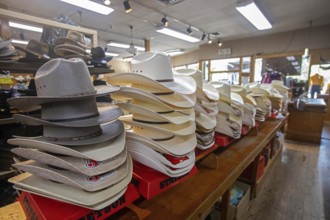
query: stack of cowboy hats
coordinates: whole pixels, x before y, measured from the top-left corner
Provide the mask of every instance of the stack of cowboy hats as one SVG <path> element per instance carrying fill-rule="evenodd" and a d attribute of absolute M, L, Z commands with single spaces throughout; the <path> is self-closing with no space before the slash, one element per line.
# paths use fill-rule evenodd
<path fill-rule="evenodd" d="M 194 107 L 196 128 L 197 146 L 200 149 L 204 150 L 209 148 L 213 146 L 215 140 L 214 136 L 215 134 L 216 120 L 216 116 L 218 113 L 218 109 L 217 102 L 219 99 L 219 94 L 215 87 L 209 84 L 203 82 L 203 75 L 201 71 L 194 69 L 180 69 L 176 70 L 176 74 L 190 76 L 194 79 L 197 85 L 196 95 L 197 99 L 196 104 Z"/>
<path fill-rule="evenodd" d="M 7 142 L 21 147 L 11 150 L 15 153 L 30 160 L 13 165 L 21 170 L 27 172 L 10 179 L 16 189 L 29 192 L 57 200 L 96 210 L 103 208 L 115 201 L 124 193 L 132 177 L 132 159 L 126 151 L 124 125 L 117 119 L 123 113 L 117 106 L 111 105 L 98 110 L 95 97 L 108 94 L 119 89 L 111 86 L 103 86 L 95 89 L 92 84 L 87 66 L 82 59 L 71 59 L 67 60 L 58 58 L 45 63 L 37 72 L 35 76 L 35 82 L 37 90 L 37 96 L 28 96 L 9 99 L 9 104 L 24 111 L 30 111 L 41 107 L 41 116 L 29 116 L 18 114 L 13 116 L 17 121 L 26 124 L 43 126 L 43 136 L 31 138 L 22 137 L 11 139 Z"/>
<path fill-rule="evenodd" d="M 236 85 L 231 85 L 231 91 L 236 93 L 240 95 L 242 98 L 244 102 L 243 109 L 242 123 L 250 127 L 254 127 L 255 125 L 255 118 L 256 114 L 257 102 L 256 101 L 248 91 L 247 89 L 242 86 Z"/>
<path fill-rule="evenodd" d="M 238 93 L 231 92 L 231 88 L 229 84 L 223 82 L 217 81 L 209 82 L 212 85 L 218 90 L 220 97 L 218 103 L 218 108 L 219 112 L 216 117 L 217 119 L 217 125 L 215 131 L 237 139 L 241 137 L 242 122 L 243 110 L 243 105 L 244 103 L 242 98 Z"/>
<path fill-rule="evenodd" d="M 270 92 L 265 89 L 261 88 L 260 84 L 255 83 L 251 83 L 244 86 L 252 92 L 251 94 L 252 96 L 256 101 L 257 105 L 256 118 L 256 120 L 261 122 L 265 121 L 265 119 L 271 115 L 272 109 L 272 103 L 269 97 L 271 95 Z"/>
<path fill-rule="evenodd" d="M 38 41 L 33 39 L 31 39 L 32 40 L 29 40 L 27 46 L 26 44 L 26 48 L 24 48 L 16 46 L 17 47 L 15 48 L 24 53 L 24 57 L 19 60 L 22 62 L 36 62 L 43 63 L 47 62 L 50 58 L 49 53 L 49 46 L 47 43 Z"/>
<path fill-rule="evenodd" d="M 79 32 L 71 30 L 70 29 L 67 33 L 66 37 L 58 38 L 55 40 L 54 45 L 54 53 L 59 57 L 67 59 L 72 58 L 80 58 L 84 60 L 88 60 L 92 58 L 91 57 L 86 51 L 88 47 L 85 42 L 85 39 L 83 34 Z"/>
<path fill-rule="evenodd" d="M 271 84 L 273 88 L 277 91 L 278 91 L 278 93 L 282 95 L 283 100 L 282 104 L 281 109 L 282 110 L 286 111 L 289 99 L 289 94 L 290 88 L 284 86 L 284 82 L 281 80 L 272 80 Z"/>
<path fill-rule="evenodd" d="M 120 90 L 111 94 L 112 98 L 118 102 L 129 99 L 130 103 L 117 103 L 121 108 L 131 114 L 120 118 L 128 126 L 127 135 L 127 143 L 129 152 L 134 160 L 167 175 L 172 177 L 181 176 L 187 173 L 193 168 L 195 160 L 194 150 L 197 143 L 195 133 L 194 111 L 193 108 L 196 102 L 196 82 L 189 76 L 174 75 L 171 66 L 170 59 L 166 54 L 160 53 L 145 52 L 134 57 L 131 62 L 131 67 L 132 73 L 122 73 L 113 75 L 109 78 L 109 82 L 114 85 L 122 86 Z"/>
<path fill-rule="evenodd" d="M 18 51 L 11 45 L 11 41 L 9 40 L 4 41 L 0 36 L 0 60 L 9 61 L 16 60 Z"/>

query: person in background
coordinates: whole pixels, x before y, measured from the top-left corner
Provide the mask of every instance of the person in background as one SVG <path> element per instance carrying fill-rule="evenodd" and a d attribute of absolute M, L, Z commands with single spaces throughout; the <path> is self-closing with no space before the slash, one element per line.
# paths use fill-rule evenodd
<path fill-rule="evenodd" d="M 324 83 L 324 79 L 323 76 L 322 76 L 317 73 L 314 74 L 314 75 L 310 77 L 310 83 L 311 87 L 310 91 L 311 95 L 311 98 L 316 98 L 314 97 L 315 93 L 320 94 L 321 88 L 322 88 Z"/>

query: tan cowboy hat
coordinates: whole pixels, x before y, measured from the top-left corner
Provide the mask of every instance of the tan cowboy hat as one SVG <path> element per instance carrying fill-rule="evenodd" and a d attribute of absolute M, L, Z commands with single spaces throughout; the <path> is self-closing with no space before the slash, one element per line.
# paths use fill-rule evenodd
<path fill-rule="evenodd" d="M 68 203 L 76 204 L 80 206 L 89 207 L 93 209 L 101 209 L 105 207 L 110 203 L 107 201 L 117 194 L 125 189 L 130 182 L 132 177 L 132 163 L 131 158 L 128 154 L 127 163 L 128 171 L 128 175 L 122 180 L 116 184 L 96 192 L 91 193 L 86 191 L 69 185 L 57 183 L 37 176 L 26 173 L 19 175 L 9 179 L 9 182 L 13 183 L 15 188 L 44 196 L 50 198 L 57 200 L 64 201 Z"/>
<path fill-rule="evenodd" d="M 89 192 L 94 192 L 106 188 L 119 182 L 127 176 L 128 172 L 127 161 L 125 161 L 122 165 L 103 174 L 89 176 L 82 174 L 66 170 L 60 168 L 52 167 L 46 164 L 30 160 L 18 163 L 12 165 L 20 170 L 21 170 L 43 178 L 61 183 L 85 190 Z"/>
<path fill-rule="evenodd" d="M 47 103 L 81 100 L 91 97 L 103 96 L 119 89 L 119 88 L 111 86 L 102 86 L 94 88 L 90 78 L 90 74 L 84 61 L 80 59 L 71 59 L 67 60 L 58 58 L 49 61 L 39 68 L 35 76 L 35 81 L 37 92 L 37 96 L 28 96 L 8 99 L 8 103 L 14 107 L 24 110 L 34 110 L 39 107 L 39 105 Z"/>
<path fill-rule="evenodd" d="M 93 175 L 98 175 L 109 171 L 116 168 L 125 162 L 127 157 L 127 153 L 126 149 L 123 150 L 116 155 L 106 160 L 102 161 L 97 161 L 89 159 L 62 155 L 58 154 L 52 154 L 48 152 L 45 152 L 34 149 L 28 148 L 13 148 L 11 151 L 17 155 L 21 156 L 21 157 L 33 160 L 50 165 L 75 172 L 90 176 Z"/>
<path fill-rule="evenodd" d="M 182 136 L 189 135 L 194 133 L 196 129 L 195 122 L 193 121 L 187 121 L 186 123 L 180 124 L 176 124 L 168 122 L 169 123 L 158 123 L 158 124 L 153 122 L 149 123 L 146 122 L 142 123 L 137 121 L 133 119 L 132 115 L 124 115 L 126 116 L 121 116 L 119 119 L 125 124 L 132 126 L 134 126 L 144 128 L 146 127 L 150 129 L 154 129 L 159 132 L 165 132 L 169 134 Z"/>
<path fill-rule="evenodd" d="M 197 142 L 195 134 L 188 135 L 184 136 L 179 136 L 175 135 L 171 137 L 166 140 L 160 141 L 156 141 L 152 139 L 153 137 L 148 136 L 148 133 L 145 133 L 145 135 L 138 134 L 133 132 L 133 130 L 127 130 L 127 140 L 135 140 L 143 143 L 155 150 L 161 152 L 166 153 L 172 155 L 178 155 L 176 156 L 186 155 L 193 151 L 196 146 Z"/>
<path fill-rule="evenodd" d="M 32 148 L 51 153 L 81 158 L 89 159 L 97 161 L 104 161 L 114 157 L 124 150 L 125 144 L 125 132 L 122 132 L 121 134 L 114 138 L 107 141 L 101 142 L 96 144 L 72 146 L 69 147 L 55 144 L 41 141 L 33 139 L 23 138 L 19 138 L 9 139 L 7 143 L 14 145 L 27 148 Z"/>
<path fill-rule="evenodd" d="M 56 39 L 54 43 L 55 47 L 59 45 L 68 45 L 75 46 L 79 48 L 88 48 L 85 41 L 84 34 L 73 30 L 68 30 L 66 37 L 58 38 Z"/>
<path fill-rule="evenodd" d="M 174 163 L 169 160 L 165 155 L 156 151 L 140 142 L 129 140 L 127 142 L 128 151 L 130 152 L 133 151 L 137 151 L 144 154 L 145 155 L 152 158 L 166 166 L 172 169 L 179 169 L 184 168 L 190 165 L 195 162 L 195 152 L 193 151 L 183 157 L 181 156 L 177 157 L 173 156 L 171 157 L 175 158 L 178 163 Z"/>
<path fill-rule="evenodd" d="M 141 104 L 125 103 L 118 103 L 117 105 L 121 108 L 133 114 L 133 118 L 138 121 L 143 122 L 170 122 L 176 124 L 181 124 L 189 121 L 193 121 L 194 119 L 186 115 L 179 112 L 177 112 L 173 110 L 167 111 L 169 110 L 161 111 L 160 108 L 157 112 L 156 109 L 152 109 L 139 105 Z M 156 107 L 158 106 L 153 106 Z"/>
<path fill-rule="evenodd" d="M 81 127 L 92 126 L 102 124 L 115 120 L 122 115 L 121 109 L 114 105 L 108 103 L 106 107 L 98 108 L 94 97 L 90 97 L 82 100 L 76 100 L 68 102 L 59 102 L 48 104 L 43 104 L 41 111 L 41 116 L 34 117 L 26 115 L 18 114 L 14 114 L 13 117 L 16 121 L 25 124 L 34 125 L 57 126 L 77 127 Z"/>

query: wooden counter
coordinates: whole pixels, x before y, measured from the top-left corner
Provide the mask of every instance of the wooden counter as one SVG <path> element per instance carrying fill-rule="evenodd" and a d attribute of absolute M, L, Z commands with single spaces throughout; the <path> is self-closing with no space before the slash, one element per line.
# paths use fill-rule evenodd
<path fill-rule="evenodd" d="M 246 136 L 231 145 L 225 149 L 218 149 L 211 154 L 218 159 L 218 169 L 213 169 L 203 166 L 202 161 L 198 166 L 198 173 L 194 176 L 174 187 L 150 200 L 141 199 L 133 203 L 138 209 L 151 212 L 145 219 L 169 219 L 173 220 L 194 219 L 203 219 L 209 212 L 212 207 L 219 198 L 224 195 L 223 199 L 229 199 L 228 195 L 233 184 L 244 170 L 259 154 L 262 150 L 275 136 L 277 131 L 282 128 L 285 123 L 285 119 L 277 119 L 273 121 L 266 121 L 256 135 L 251 132 Z M 137 219 L 136 213 L 127 208 L 125 208 L 113 216 L 113 219 Z M 250 190 L 255 191 L 255 183 L 253 183 Z M 252 196 L 256 192 L 251 192 Z"/>
<path fill-rule="evenodd" d="M 316 98 L 320 98 L 324 100 L 327 105 L 327 112 L 325 117 L 325 121 L 326 121 L 330 122 L 330 95 L 326 94 L 321 94 L 316 96 L 318 97 Z"/>
<path fill-rule="evenodd" d="M 294 103 L 289 103 L 288 108 L 290 115 L 288 120 L 288 124 L 287 131 L 285 137 L 287 139 L 291 139 L 293 140 L 309 142 L 313 143 L 320 144 L 323 125 L 327 110 L 327 106 L 323 99 L 310 99 L 305 105 L 304 110 L 297 110 L 294 105 Z"/>

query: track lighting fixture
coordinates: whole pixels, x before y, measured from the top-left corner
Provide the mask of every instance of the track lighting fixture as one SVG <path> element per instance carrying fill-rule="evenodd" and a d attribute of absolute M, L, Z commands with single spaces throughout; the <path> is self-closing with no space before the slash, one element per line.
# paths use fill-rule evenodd
<path fill-rule="evenodd" d="M 209 34 L 208 36 L 208 44 L 212 44 L 212 41 Z"/>
<path fill-rule="evenodd" d="M 189 35 L 193 33 L 192 32 L 190 25 L 186 30 Z"/>
<path fill-rule="evenodd" d="M 123 3 L 124 7 L 126 13 L 130 13 L 132 10 L 132 9 L 129 3 L 129 0 L 125 0 Z"/>
<path fill-rule="evenodd" d="M 218 40 L 217 43 L 220 48 L 222 45 L 222 44 L 221 40 Z"/>
<path fill-rule="evenodd" d="M 169 22 L 166 17 L 165 15 L 161 20 L 161 21 L 165 27 L 168 27 L 169 26 Z"/>
<path fill-rule="evenodd" d="M 202 42 L 204 39 L 205 41 L 206 35 L 204 32 L 201 38 Z"/>
<path fill-rule="evenodd" d="M 104 4 L 106 5 L 110 5 L 111 3 L 111 1 L 109 0 L 104 0 Z"/>

